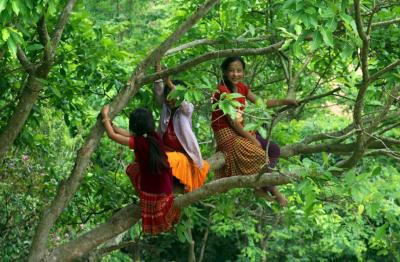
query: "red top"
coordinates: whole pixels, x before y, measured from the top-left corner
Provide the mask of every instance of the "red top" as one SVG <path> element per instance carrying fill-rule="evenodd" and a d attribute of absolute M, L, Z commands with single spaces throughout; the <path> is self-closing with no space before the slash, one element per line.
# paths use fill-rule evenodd
<path fill-rule="evenodd" d="M 145 192 L 158 194 L 163 193 L 169 194 L 172 193 L 172 189 L 173 181 L 172 172 L 171 168 L 166 169 L 159 173 L 153 173 L 149 167 L 149 144 L 146 138 L 142 136 L 137 137 L 131 136 L 129 142 L 129 147 L 132 149 L 138 148 L 135 151 L 135 161 L 139 164 L 140 174 L 140 189 Z M 162 141 L 160 137 L 156 134 L 152 135 L 159 143 L 161 147 L 162 151 L 164 151 Z M 166 154 L 164 153 L 165 158 L 167 158 Z"/>
<path fill-rule="evenodd" d="M 223 128 L 230 127 L 228 119 L 224 114 L 222 110 L 217 107 L 212 113 L 212 123 L 211 125 L 214 131 L 217 131 Z M 244 109 L 246 105 L 246 98 L 248 94 L 249 90 L 249 89 L 244 83 L 240 82 L 236 84 L 237 92 L 238 93 L 244 96 L 243 97 L 237 98 L 234 99 L 244 105 L 240 107 L 240 110 L 244 110 Z M 217 102 L 220 98 L 221 93 L 231 93 L 229 89 L 223 84 L 218 85 L 218 92 L 213 93 L 212 102 L 213 103 Z"/>
<path fill-rule="evenodd" d="M 170 120 L 168 123 L 167 129 L 163 136 L 163 141 L 167 151 L 170 150 L 184 152 L 186 151 L 184 149 L 177 137 L 174 130 L 173 122 L 170 118 Z"/>

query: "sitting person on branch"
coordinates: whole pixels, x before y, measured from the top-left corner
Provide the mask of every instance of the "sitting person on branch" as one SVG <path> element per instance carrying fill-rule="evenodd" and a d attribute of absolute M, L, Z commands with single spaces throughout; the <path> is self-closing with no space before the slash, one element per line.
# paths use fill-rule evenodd
<path fill-rule="evenodd" d="M 134 150 L 135 158 L 135 163 L 130 164 L 127 169 L 127 173 L 140 197 L 141 214 L 142 222 L 142 229 L 144 233 L 157 234 L 169 230 L 173 225 L 179 221 L 180 214 L 180 210 L 173 207 L 174 197 L 172 192 L 173 188 L 173 180 L 172 171 L 168 161 L 162 139 L 155 131 L 155 123 L 151 112 L 143 108 L 138 108 L 130 114 L 129 123 L 129 131 L 117 127 L 113 125 L 109 116 L 109 107 L 107 104 L 102 110 L 103 123 L 109 138 L 120 144 L 128 146 Z"/>
<path fill-rule="evenodd" d="M 204 184 L 209 168 L 209 164 L 203 160 L 197 140 L 192 128 L 192 114 L 195 106 L 189 102 L 183 101 L 178 105 L 176 100 L 170 97 L 170 92 L 175 90 L 178 85 L 186 87 L 186 84 L 180 80 L 171 80 L 168 76 L 167 78 L 158 80 L 154 82 L 154 93 L 155 99 L 161 108 L 159 127 L 159 131 L 164 143 L 167 153 L 169 162 L 172 168 L 175 182 L 184 186 L 185 192 L 190 192 L 198 188 Z M 160 72 L 161 68 L 160 63 L 156 63 L 156 71 Z"/>
<path fill-rule="evenodd" d="M 213 94 L 213 103 L 217 103 L 221 99 L 221 94 L 226 93 L 228 94 L 237 93 L 243 96 L 234 99 L 242 105 L 237 109 L 238 115 L 234 120 L 217 106 L 212 113 L 212 125 L 217 144 L 217 150 L 222 151 L 225 155 L 225 166 L 216 172 L 219 178 L 240 175 L 251 175 L 258 174 L 262 169 L 265 164 L 269 164 L 269 169 L 275 166 L 280 153 L 279 147 L 275 144 L 270 143 L 267 153 L 265 150 L 267 141 L 263 141 L 262 138 L 244 130 L 243 125 L 243 119 L 241 115 L 246 107 L 247 99 L 255 104 L 258 99 L 242 81 L 244 77 L 245 61 L 240 57 L 228 57 L 222 62 L 221 67 L 223 78 L 218 87 L 218 91 Z M 277 201 L 281 206 L 285 206 L 287 202 L 286 198 L 281 194 L 275 186 L 269 186 L 258 189 L 260 194 L 267 192 L 273 195 Z M 297 105 L 296 100 L 288 99 L 275 99 L 266 101 L 268 107 L 284 105 Z M 272 158 L 270 160 L 266 154 Z"/>

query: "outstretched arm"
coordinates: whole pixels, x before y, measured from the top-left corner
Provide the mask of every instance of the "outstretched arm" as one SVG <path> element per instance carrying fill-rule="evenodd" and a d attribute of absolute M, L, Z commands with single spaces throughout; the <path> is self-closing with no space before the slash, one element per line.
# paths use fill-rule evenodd
<path fill-rule="evenodd" d="M 123 135 L 115 131 L 110 118 L 108 114 L 109 112 L 109 106 L 107 105 L 105 106 L 104 106 L 101 113 L 103 118 L 102 122 L 103 122 L 106 132 L 109 138 L 118 143 L 124 145 L 129 146 L 129 136 Z M 120 129 L 120 131 L 123 130 L 123 133 L 126 134 L 125 131 L 127 130 Z"/>
<path fill-rule="evenodd" d="M 114 126 L 115 125 L 112 125 L 114 132 L 115 132 L 121 135 L 126 137 L 130 137 L 131 135 L 131 134 L 128 130 Z"/>
<path fill-rule="evenodd" d="M 267 107 L 273 107 L 286 105 L 291 106 L 296 106 L 298 105 L 298 101 L 294 99 L 271 99 L 266 102 Z M 256 103 L 256 100 L 259 99 L 256 95 L 249 90 L 247 97 L 251 102 Z"/>
<path fill-rule="evenodd" d="M 157 79 L 159 80 L 154 81 L 153 86 L 153 90 L 154 98 L 157 104 L 162 105 L 164 102 L 164 94 L 163 96 L 165 86 L 164 81 L 161 79 Z M 161 66 L 160 61 L 157 61 L 155 65 L 155 69 L 156 73 L 160 72 L 161 70 Z"/>
<path fill-rule="evenodd" d="M 267 100 L 266 105 L 267 103 L 267 107 L 273 107 L 286 105 L 291 106 L 296 106 L 298 105 L 298 101 L 294 99 L 270 99 L 272 100 Z"/>

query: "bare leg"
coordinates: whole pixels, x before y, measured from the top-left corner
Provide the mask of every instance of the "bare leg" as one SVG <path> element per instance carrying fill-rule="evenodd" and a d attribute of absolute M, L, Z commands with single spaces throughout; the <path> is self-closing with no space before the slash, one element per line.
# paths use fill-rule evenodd
<path fill-rule="evenodd" d="M 275 197 L 270 195 L 267 190 L 264 189 L 266 188 L 258 188 L 256 189 L 255 189 L 254 193 L 257 197 L 264 198 L 268 201 L 271 202 L 275 200 Z"/>
<path fill-rule="evenodd" d="M 276 186 L 271 186 L 264 188 L 271 193 L 274 197 L 277 202 L 278 202 L 281 207 L 285 207 L 287 205 L 288 201 L 279 191 Z"/>

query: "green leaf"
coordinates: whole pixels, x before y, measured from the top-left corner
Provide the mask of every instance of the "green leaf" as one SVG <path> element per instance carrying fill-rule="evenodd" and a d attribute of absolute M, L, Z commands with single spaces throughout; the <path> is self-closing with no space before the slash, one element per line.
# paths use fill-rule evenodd
<path fill-rule="evenodd" d="M 282 27 L 278 27 L 278 28 L 282 33 L 280 35 L 285 38 L 289 38 L 296 39 L 297 37 L 296 35 L 288 31 L 287 30 L 286 28 Z"/>
<path fill-rule="evenodd" d="M 219 107 L 223 112 L 223 113 L 228 115 L 233 119 L 237 118 L 236 117 L 236 112 L 235 108 L 229 100 L 224 100 L 219 102 Z"/>
<path fill-rule="evenodd" d="M 302 27 L 300 25 L 296 24 L 294 27 L 295 31 L 297 35 L 300 35 L 302 31 Z"/>
<path fill-rule="evenodd" d="M 59 87 L 52 86 L 50 87 L 51 89 L 57 97 L 61 98 L 62 96 L 62 95 L 59 89 L 57 88 Z"/>
<path fill-rule="evenodd" d="M 386 229 L 388 226 L 389 225 L 385 224 L 381 226 L 376 229 L 375 236 L 376 239 L 379 240 L 383 239 L 384 235 L 385 237 Z"/>
<path fill-rule="evenodd" d="M 365 209 L 364 205 L 362 204 L 361 203 L 358 207 L 358 213 L 357 211 L 358 215 L 362 215 Z"/>
<path fill-rule="evenodd" d="M 285 1 L 282 7 L 282 9 L 290 9 L 295 5 L 296 1 L 297 0 L 287 0 L 289 1 Z"/>
<path fill-rule="evenodd" d="M 231 100 L 232 99 L 240 98 L 244 97 L 242 94 L 238 93 L 230 93 L 232 94 L 228 94 L 227 93 L 226 98 Z"/>
<path fill-rule="evenodd" d="M 4 10 L 5 10 L 7 4 L 7 0 L 0 0 L 0 13 Z"/>
<path fill-rule="evenodd" d="M 19 0 L 14 0 L 10 3 L 12 4 L 12 9 L 13 11 L 17 16 L 20 12 L 21 7 L 20 9 L 21 4 Z"/>
<path fill-rule="evenodd" d="M 3 28 L 5 29 L 2 29 L 2 37 L 3 41 L 7 41 L 10 36 L 10 33 L 7 28 Z"/>
<path fill-rule="evenodd" d="M 320 32 L 319 31 L 315 31 L 313 34 L 313 40 L 311 44 L 312 51 L 313 51 L 319 48 L 321 45 L 323 41 L 322 42 L 322 37 Z"/>
<path fill-rule="evenodd" d="M 256 123 L 249 123 L 245 125 L 244 130 L 247 131 L 258 130 L 256 129 L 260 126 Z"/>
<path fill-rule="evenodd" d="M 48 11 L 50 15 L 54 15 L 57 11 L 57 1 L 49 1 L 48 6 Z"/>
<path fill-rule="evenodd" d="M 44 48 L 43 45 L 39 44 L 33 44 L 27 47 L 28 52 L 29 51 L 31 51 L 40 50 Z"/>
<path fill-rule="evenodd" d="M 7 42 L 8 48 L 10 52 L 10 53 L 15 54 L 16 54 L 17 48 L 17 46 L 14 40 L 12 39 L 14 38 L 9 37 L 11 38 L 8 38 Z"/>
<path fill-rule="evenodd" d="M 259 128 L 257 130 L 259 134 L 260 134 L 262 138 L 266 139 L 267 137 L 267 131 L 263 126 L 259 126 Z"/>
<path fill-rule="evenodd" d="M 305 9 L 305 13 L 310 14 L 315 14 L 316 12 L 315 8 L 313 7 L 309 7 Z"/>
<path fill-rule="evenodd" d="M 329 46 L 333 47 L 333 37 L 332 32 L 327 30 L 328 29 L 323 28 L 322 27 L 320 31 L 324 42 Z"/>
<path fill-rule="evenodd" d="M 340 54 L 342 58 L 342 59 L 346 59 L 350 57 L 353 54 L 354 50 L 353 46 L 350 44 L 346 42 L 344 45 L 344 46 Z"/>
<path fill-rule="evenodd" d="M 249 30 L 252 36 L 256 35 L 255 34 L 255 27 L 251 24 L 250 23 Z"/>
<path fill-rule="evenodd" d="M 329 164 L 329 157 L 327 153 L 326 152 L 322 152 L 322 154 L 323 162 L 324 166 L 328 166 Z"/>
<path fill-rule="evenodd" d="M 287 39 L 287 41 L 286 39 L 284 43 L 279 49 L 279 50 L 283 50 L 287 49 L 290 45 L 292 43 L 293 39 Z"/>
<path fill-rule="evenodd" d="M 313 27 L 314 28 L 316 29 L 318 26 L 318 21 L 316 16 L 314 16 L 310 15 L 308 18 L 310 23 Z"/>

